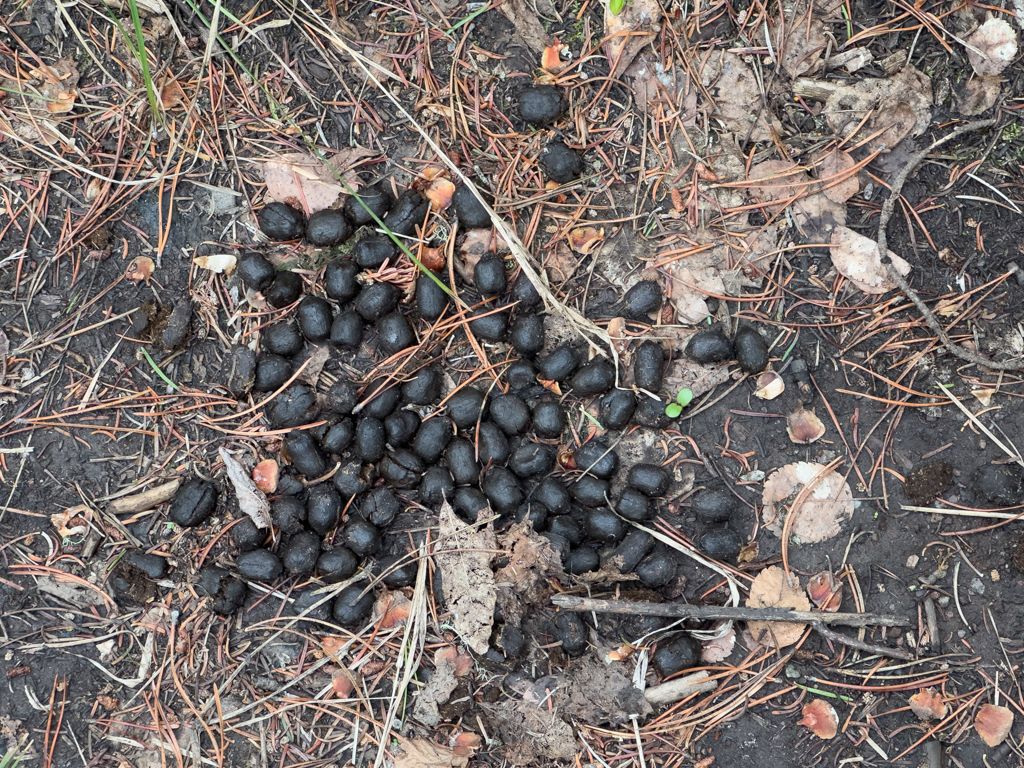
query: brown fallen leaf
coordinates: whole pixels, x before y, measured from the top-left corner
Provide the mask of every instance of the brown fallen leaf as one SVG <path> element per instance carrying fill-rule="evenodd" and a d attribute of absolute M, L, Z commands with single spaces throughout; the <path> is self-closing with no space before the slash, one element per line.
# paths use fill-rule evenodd
<path fill-rule="evenodd" d="M 663 12 L 661 3 L 656 0 L 629 0 L 618 15 L 612 13 L 610 3 L 604 3 L 605 42 L 604 49 L 611 70 L 610 76 L 627 69 L 639 52 L 647 46 L 656 36 L 660 29 L 660 22 Z"/>
<path fill-rule="evenodd" d="M 957 108 L 962 115 L 969 116 L 979 115 L 994 106 L 998 99 L 1001 91 L 1001 79 L 998 75 L 972 78 L 965 83 L 956 100 Z"/>
<path fill-rule="evenodd" d="M 787 433 L 794 444 L 803 445 L 814 443 L 824 435 L 826 430 L 825 426 L 813 411 L 801 407 L 787 416 Z"/>
<path fill-rule="evenodd" d="M 423 738 L 408 739 L 401 736 L 397 736 L 400 752 L 395 755 L 394 768 L 463 768 L 469 764 L 468 756 L 455 754 L 453 750 L 447 746 L 438 744 Z"/>
<path fill-rule="evenodd" d="M 784 4 L 787 34 L 782 57 L 782 68 L 793 78 L 817 69 L 827 44 L 824 22 L 813 14 L 813 6 L 810 0 L 798 0 L 788 5 Z"/>
<path fill-rule="evenodd" d="M 811 701 L 802 708 L 802 718 L 797 724 L 807 726 L 816 736 L 824 740 L 834 739 L 838 732 L 838 716 L 831 704 L 820 698 Z"/>
<path fill-rule="evenodd" d="M 999 746 L 1009 734 L 1013 724 L 1014 716 L 1011 710 L 1005 707 L 985 703 L 979 710 L 975 718 L 974 727 L 978 734 L 989 748 Z"/>
<path fill-rule="evenodd" d="M 148 282 L 155 268 L 155 264 L 153 260 L 148 257 L 141 256 L 135 258 L 129 264 L 125 274 L 126 278 L 137 283 L 144 281 Z"/>
<path fill-rule="evenodd" d="M 1014 29 L 1005 19 L 990 17 L 966 39 L 968 59 L 976 74 L 983 76 L 991 76 L 998 75 L 1010 65 L 1017 53 L 1018 46 Z"/>
<path fill-rule="evenodd" d="M 811 600 L 818 609 L 828 612 L 838 612 L 842 602 L 842 582 L 837 582 L 832 571 L 822 571 L 810 578 L 807 585 L 807 591 Z"/>
<path fill-rule="evenodd" d="M 538 55 L 542 55 L 544 50 L 549 44 L 550 38 L 540 21 L 536 7 L 531 5 L 527 0 L 505 0 L 496 7 L 512 24 L 514 38 Z"/>
<path fill-rule="evenodd" d="M 825 185 L 824 194 L 831 200 L 837 203 L 844 203 L 858 193 L 860 186 L 856 175 L 850 175 L 842 181 L 837 181 L 848 173 L 857 164 L 849 152 L 834 149 L 821 157 L 818 169 L 818 179 Z"/>
<path fill-rule="evenodd" d="M 753 71 L 740 55 L 723 50 L 713 53 L 701 70 L 702 83 L 707 88 L 713 88 L 715 110 L 711 115 L 723 123 L 728 131 L 733 134 L 741 141 L 770 141 L 774 133 L 782 134 L 782 126 L 763 105 L 764 99 L 759 82 Z"/>
<path fill-rule="evenodd" d="M 485 527 L 470 526 L 456 516 L 450 504 L 444 502 L 439 513 L 439 542 L 434 551 L 434 560 L 442 575 L 442 587 L 446 603 L 453 614 L 453 629 L 475 653 L 485 654 L 488 649 L 497 595 L 494 575 L 490 566 L 493 552 L 497 546 L 493 529 L 489 522 Z"/>
<path fill-rule="evenodd" d="M 796 543 L 814 543 L 827 540 L 840 532 L 841 524 L 852 517 L 854 506 L 852 491 L 841 475 L 836 472 L 830 472 L 819 480 L 811 492 L 806 495 L 799 509 L 789 513 L 798 515 L 790 528 L 792 540 Z M 765 482 L 762 495 L 762 520 L 766 528 L 781 537 L 786 515 L 786 504 L 792 503 L 806 485 L 825 467 L 821 464 L 806 462 L 795 462 L 771 472 Z"/>
<path fill-rule="evenodd" d="M 878 243 L 844 226 L 836 228 L 831 237 L 830 256 L 833 264 L 838 272 L 847 278 L 862 291 L 869 294 L 878 294 L 885 293 L 896 288 L 896 283 L 888 276 L 886 268 L 881 262 Z M 903 276 L 909 274 L 911 267 L 909 263 L 891 251 L 887 251 L 893 266 Z"/>
<path fill-rule="evenodd" d="M 914 714 L 923 721 L 928 721 L 934 719 L 941 719 L 945 717 L 948 709 L 942 696 L 933 688 L 925 688 L 912 695 L 909 699 L 910 707 Z"/>
<path fill-rule="evenodd" d="M 375 153 L 371 150 L 354 146 L 341 151 L 325 162 L 304 153 L 287 153 L 263 163 L 262 167 L 268 195 L 275 201 L 307 209 L 311 213 L 331 207 L 347 190 L 334 174 L 340 175 L 354 190 L 359 188 L 359 178 L 349 170 L 360 160 Z"/>
<path fill-rule="evenodd" d="M 810 611 L 810 603 L 796 578 L 789 579 L 779 566 L 772 566 L 761 571 L 752 583 L 746 602 L 747 607 L 758 608 L 790 608 L 803 611 Z M 763 645 L 782 648 L 795 644 L 801 637 L 806 625 L 792 622 L 772 622 L 750 621 L 747 626 L 753 638 Z"/>

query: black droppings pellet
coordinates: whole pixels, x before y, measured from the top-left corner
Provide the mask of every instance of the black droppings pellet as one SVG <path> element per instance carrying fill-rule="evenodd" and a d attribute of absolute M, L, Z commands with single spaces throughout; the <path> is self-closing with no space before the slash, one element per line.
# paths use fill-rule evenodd
<path fill-rule="evenodd" d="M 652 341 L 644 341 L 637 349 L 634 355 L 633 364 L 634 382 L 637 387 L 656 394 L 662 387 L 665 363 L 664 350 L 660 344 Z"/>
<path fill-rule="evenodd" d="M 485 297 L 502 295 L 505 291 L 507 286 L 504 260 L 492 254 L 486 254 L 475 265 L 473 271 L 475 287 L 480 294 Z"/>
<path fill-rule="evenodd" d="M 503 394 L 491 399 L 490 408 L 490 418 L 495 423 L 509 436 L 518 436 L 526 433 L 529 429 L 531 422 L 530 409 L 522 399 L 515 395 Z"/>
<path fill-rule="evenodd" d="M 544 322 L 541 315 L 532 314 L 520 314 L 515 320 L 512 325 L 509 337 L 510 343 L 519 355 L 532 358 L 543 349 L 545 342 Z"/>
<path fill-rule="evenodd" d="M 273 582 L 281 575 L 283 568 L 281 561 L 275 554 L 265 549 L 257 549 L 240 555 L 236 561 L 239 573 L 246 580 L 269 584 Z"/>
<path fill-rule="evenodd" d="M 326 340 L 331 332 L 333 318 L 331 304 L 321 297 L 306 296 L 300 303 L 297 309 L 298 326 L 303 336 L 311 342 L 318 342 Z"/>
<path fill-rule="evenodd" d="M 585 475 L 571 485 L 570 489 L 574 499 L 585 507 L 593 508 L 605 506 L 609 485 L 607 481 L 589 475 Z"/>
<path fill-rule="evenodd" d="M 509 313 L 507 309 L 495 311 L 493 307 L 486 307 L 478 312 L 468 323 L 470 332 L 477 337 L 485 341 L 498 342 L 503 341 L 507 333 L 509 320 Z"/>
<path fill-rule="evenodd" d="M 306 224 L 305 236 L 308 242 L 317 247 L 331 247 L 341 244 L 351 236 L 353 230 L 349 221 L 341 210 L 333 209 L 323 209 L 312 214 Z"/>
<path fill-rule="evenodd" d="M 629 319 L 649 321 L 649 315 L 653 312 L 660 310 L 663 296 L 661 285 L 657 281 L 651 280 L 645 280 L 634 285 L 624 295 L 621 306 L 623 312 Z"/>
<path fill-rule="evenodd" d="M 570 515 L 558 515 L 548 519 L 548 532 L 561 538 L 569 544 L 574 546 L 580 544 L 583 540 L 583 530 L 579 523 Z"/>
<path fill-rule="evenodd" d="M 732 357 L 732 345 L 720 327 L 716 327 L 701 331 L 691 337 L 685 348 L 685 354 L 696 362 L 706 364 L 728 360 Z"/>
<path fill-rule="evenodd" d="M 206 521 L 216 508 L 217 500 L 217 489 L 213 484 L 200 478 L 190 478 L 179 487 L 174 496 L 168 509 L 168 518 L 177 525 L 184 527 L 193 527 Z"/>
<path fill-rule="evenodd" d="M 701 536 L 697 543 L 699 549 L 712 558 L 734 565 L 742 548 L 743 543 L 738 534 L 729 528 L 711 529 Z"/>
<path fill-rule="evenodd" d="M 633 421 L 639 425 L 654 429 L 664 429 L 673 421 L 666 413 L 666 403 L 641 394 L 637 399 L 637 406 L 633 416 Z"/>
<path fill-rule="evenodd" d="M 358 279 L 359 267 L 349 259 L 338 259 L 329 263 L 325 269 L 324 276 L 325 291 L 330 298 L 340 302 L 347 302 L 357 296 L 361 287 Z"/>
<path fill-rule="evenodd" d="M 300 352 L 304 345 L 303 336 L 298 326 L 290 321 L 280 321 L 269 326 L 261 333 L 261 345 L 269 353 L 288 358 L 292 357 Z"/>
<path fill-rule="evenodd" d="M 616 430 L 624 429 L 629 423 L 636 409 L 636 397 L 632 392 L 627 390 L 615 389 L 602 396 L 599 402 L 599 421 L 604 428 Z"/>
<path fill-rule="evenodd" d="M 551 85 L 535 85 L 523 89 L 519 94 L 518 102 L 520 116 L 525 122 L 539 126 L 547 125 L 558 119 L 568 109 L 568 103 L 561 89 Z"/>
<path fill-rule="evenodd" d="M 580 359 L 579 352 L 574 348 L 564 345 L 537 359 L 537 368 L 542 379 L 549 381 L 563 381 L 573 374 L 579 366 Z"/>
<path fill-rule="evenodd" d="M 355 349 L 359 347 L 364 337 L 365 325 L 363 318 L 357 313 L 350 310 L 341 312 L 335 317 L 330 330 L 330 342 L 337 347 L 344 349 Z"/>
<path fill-rule="evenodd" d="M 634 488 L 626 487 L 621 493 L 615 507 L 619 514 L 626 519 L 636 522 L 642 522 L 650 517 L 653 512 L 653 506 L 649 498 Z"/>
<path fill-rule="evenodd" d="M 376 325 L 379 336 L 379 341 L 381 345 L 388 354 L 394 354 L 416 344 L 416 336 L 411 326 L 405 316 L 397 312 L 392 312 L 377 321 Z"/>
<path fill-rule="evenodd" d="M 321 553 L 317 562 L 316 570 L 321 579 L 328 583 L 336 583 L 344 580 L 355 574 L 359 565 L 359 558 L 349 549 L 343 546 L 339 546 Z"/>
<path fill-rule="evenodd" d="M 476 522 L 482 514 L 486 514 L 489 504 L 486 496 L 478 488 L 463 486 L 455 490 L 453 501 L 453 506 L 456 512 L 464 519 L 470 522 Z"/>
<path fill-rule="evenodd" d="M 236 273 L 246 286 L 253 290 L 260 291 L 269 286 L 274 278 L 276 271 L 272 263 L 261 254 L 256 252 L 249 252 L 242 256 L 237 263 Z"/>
<path fill-rule="evenodd" d="M 729 521 L 739 508 L 738 501 L 734 495 L 728 491 L 723 482 L 719 481 L 713 481 L 703 490 L 697 493 L 691 500 L 691 510 L 700 521 L 707 523 L 720 523 Z"/>
<path fill-rule="evenodd" d="M 475 458 L 476 450 L 472 442 L 462 437 L 455 437 L 449 443 L 445 452 L 445 460 L 454 481 L 457 485 L 476 485 L 479 477 L 479 465 Z"/>
<path fill-rule="evenodd" d="M 400 196 L 384 219 L 385 226 L 397 235 L 406 236 L 412 235 L 417 227 L 423 223 L 428 209 L 428 203 L 418 192 L 408 191 Z"/>
<path fill-rule="evenodd" d="M 327 460 L 313 436 L 307 431 L 296 430 L 289 433 L 284 440 L 282 450 L 295 469 L 310 480 L 320 477 L 326 473 L 328 466 Z"/>
<path fill-rule="evenodd" d="M 447 468 L 438 465 L 427 468 L 422 477 L 418 489 L 418 495 L 420 503 L 430 507 L 435 508 L 445 501 L 450 502 L 454 495 L 455 485 L 452 476 Z"/>
<path fill-rule="evenodd" d="M 504 467 L 497 466 L 490 469 L 484 477 L 481 488 L 493 508 L 500 514 L 513 514 L 524 499 L 523 491 L 518 481 L 513 473 Z"/>
<path fill-rule="evenodd" d="M 247 591 L 246 585 L 240 580 L 234 577 L 221 567 L 210 565 L 206 565 L 198 572 L 196 585 L 199 592 L 212 598 L 211 609 L 220 615 L 229 615 L 243 604 Z"/>
<path fill-rule="evenodd" d="M 537 384 L 537 374 L 533 365 L 529 359 L 519 359 L 512 362 L 506 370 L 505 375 L 506 382 L 513 393 L 529 390 Z"/>
<path fill-rule="evenodd" d="M 462 229 L 466 230 L 490 227 L 492 223 L 490 216 L 486 208 L 482 205 L 469 187 L 465 185 L 459 185 L 453 194 L 452 203 Z M 493 203 L 492 197 L 480 189 L 481 194 L 489 203 Z"/>
<path fill-rule="evenodd" d="M 345 627 L 353 627 L 369 618 L 375 599 L 374 593 L 365 582 L 359 582 L 345 588 L 336 598 L 332 607 L 332 615 L 339 624 Z"/>
<path fill-rule="evenodd" d="M 353 305 L 355 310 L 368 322 L 375 322 L 394 310 L 397 306 L 400 298 L 400 290 L 390 282 L 373 282 L 364 286 L 356 298 Z"/>
<path fill-rule="evenodd" d="M 437 416 L 422 423 L 412 443 L 412 450 L 428 464 L 435 464 L 443 453 L 453 435 L 454 430 L 452 421 L 444 416 Z"/>
<path fill-rule="evenodd" d="M 449 304 L 450 299 L 448 294 L 429 275 L 421 274 L 417 277 L 415 291 L 415 300 L 417 312 L 423 319 L 432 322 L 440 318 Z M 435 272 L 435 277 L 439 277 Z"/>
<path fill-rule="evenodd" d="M 379 531 L 373 524 L 366 520 L 355 516 L 345 526 L 342 532 L 342 543 L 360 558 L 373 555 L 380 549 L 381 539 Z"/>
<path fill-rule="evenodd" d="M 321 445 L 323 449 L 329 453 L 336 454 L 340 454 L 346 450 L 354 438 L 354 426 L 350 418 L 344 418 L 332 425 L 321 440 Z"/>
<path fill-rule="evenodd" d="M 487 402 L 483 393 L 474 387 L 470 386 L 464 386 L 449 397 L 446 404 L 449 416 L 459 430 L 466 430 L 475 427 L 477 421 L 485 419 L 487 415 Z"/>
<path fill-rule="evenodd" d="M 675 579 L 678 567 L 678 562 L 666 552 L 655 552 L 647 557 L 636 566 L 636 573 L 642 584 L 653 589 L 659 588 L 667 585 Z"/>
<path fill-rule="evenodd" d="M 532 409 L 532 423 L 534 431 L 539 437 L 550 439 L 559 438 L 566 426 L 567 422 L 565 410 L 561 404 L 554 400 L 547 399 L 539 401 Z"/>
<path fill-rule="evenodd" d="M 601 479 L 610 479 L 615 473 L 618 468 L 618 454 L 605 441 L 598 439 L 592 439 L 576 450 L 574 457 L 577 469 L 587 472 Z"/>
<path fill-rule="evenodd" d="M 578 614 L 570 612 L 561 612 L 554 619 L 554 635 L 556 640 L 561 643 L 562 650 L 569 656 L 577 656 L 585 653 L 588 643 L 588 632 L 585 624 Z"/>
<path fill-rule="evenodd" d="M 579 368 L 572 376 L 570 380 L 570 385 L 576 395 L 580 397 L 587 397 L 602 394 L 611 389 L 615 383 L 615 365 L 604 357 L 593 359 Z"/>
<path fill-rule="evenodd" d="M 272 523 L 284 534 L 291 535 L 303 529 L 306 519 L 306 508 L 304 503 L 294 496 L 282 496 L 272 502 L 271 507 Z"/>
<path fill-rule="evenodd" d="M 348 379 L 340 379 L 332 385 L 325 398 L 325 404 L 330 410 L 339 415 L 350 415 L 359 402 L 357 385 Z"/>
<path fill-rule="evenodd" d="M 699 642 L 687 634 L 679 634 L 669 640 L 659 641 L 657 649 L 653 655 L 651 660 L 654 667 L 662 678 L 667 678 L 697 665 L 700 661 L 702 648 Z"/>
<path fill-rule="evenodd" d="M 252 388 L 258 392 L 272 392 L 282 387 L 292 375 L 294 371 L 290 361 L 284 357 L 274 354 L 262 354 L 257 358 L 256 367 Z"/>
<path fill-rule="evenodd" d="M 401 397 L 400 387 L 394 382 L 381 378 L 368 383 L 365 388 L 361 398 L 366 402 L 361 415 L 379 419 L 383 419 L 395 411 L 399 404 Z"/>
<path fill-rule="evenodd" d="M 344 464 L 334 476 L 333 485 L 345 501 L 357 496 L 369 487 L 369 481 L 361 461 L 355 460 Z M 366 467 L 367 472 L 373 467 Z"/>
<path fill-rule="evenodd" d="M 504 653 L 507 658 L 518 658 L 523 656 L 527 649 L 527 640 L 526 636 L 520 628 L 512 625 L 506 625 L 502 627 L 498 643 L 500 650 Z"/>
<path fill-rule="evenodd" d="M 415 412 L 402 409 L 394 412 L 387 416 L 384 421 L 387 442 L 394 448 L 404 447 L 412 440 L 420 426 L 420 418 Z"/>
<path fill-rule="evenodd" d="M 270 284 L 263 292 L 265 300 L 271 307 L 279 309 L 290 305 L 299 299 L 302 294 L 303 284 L 301 276 L 294 272 L 288 271 L 278 271 Z"/>
<path fill-rule="evenodd" d="M 407 402 L 417 405 L 432 405 L 437 403 L 440 399 L 442 387 L 442 376 L 436 367 L 426 367 L 419 370 L 413 378 L 402 384 L 401 395 Z"/>
<path fill-rule="evenodd" d="M 977 472 L 974 478 L 973 486 L 976 494 L 990 503 L 1002 506 L 1017 506 L 1024 498 L 1024 470 L 1019 465 L 1013 464 L 998 465 L 992 464 L 984 464 Z"/>
<path fill-rule="evenodd" d="M 627 478 L 627 484 L 650 497 L 662 497 L 668 489 L 671 479 L 669 472 L 658 466 L 645 463 L 639 463 L 630 468 Z"/>
<path fill-rule="evenodd" d="M 595 571 L 600 567 L 600 557 L 596 549 L 586 546 L 572 549 L 569 553 L 564 564 L 564 569 L 568 573 L 576 575 Z"/>
<path fill-rule="evenodd" d="M 310 489 L 306 501 L 306 509 L 307 523 L 312 530 L 323 536 L 336 527 L 340 520 L 343 504 L 340 494 L 333 486 L 321 484 Z"/>
<path fill-rule="evenodd" d="M 398 488 L 411 488 L 416 486 L 420 481 L 424 468 L 424 463 L 417 455 L 406 449 L 399 449 L 385 455 L 379 465 L 380 475 L 392 485 Z"/>
<path fill-rule="evenodd" d="M 406 554 L 395 554 L 382 558 L 378 565 L 382 583 L 389 588 L 396 589 L 410 586 L 415 582 L 417 571 L 417 559 Z"/>
<path fill-rule="evenodd" d="M 375 236 L 361 238 L 352 251 L 352 257 L 361 269 L 378 269 L 387 261 L 391 266 L 395 263 L 398 251 L 392 240 L 386 237 Z"/>
<path fill-rule="evenodd" d="M 384 527 L 391 524 L 400 511 L 402 506 L 398 497 L 392 489 L 387 487 L 379 487 L 368 493 L 361 506 L 361 511 L 364 517 L 377 527 Z"/>
<path fill-rule="evenodd" d="M 487 421 L 481 423 L 477 431 L 477 441 L 479 461 L 483 464 L 502 465 L 509 459 L 511 451 L 507 436 L 503 430 L 493 422 Z"/>
<path fill-rule="evenodd" d="M 555 451 L 549 446 L 531 442 L 524 442 L 516 450 L 509 459 L 508 466 L 516 475 L 522 478 L 529 478 L 548 473 L 553 469 L 555 461 Z"/>
<path fill-rule="evenodd" d="M 319 557 L 320 547 L 320 539 L 315 534 L 308 532 L 300 532 L 289 539 L 283 547 L 281 559 L 285 570 L 290 574 L 298 576 L 308 576 L 313 574 Z"/>
<path fill-rule="evenodd" d="M 260 229 L 270 240 L 281 242 L 293 240 L 301 238 L 305 230 L 305 218 L 302 212 L 282 203 L 276 202 L 270 202 L 259 211 L 257 218 Z"/>
<path fill-rule="evenodd" d="M 343 210 L 355 227 L 374 224 L 376 223 L 370 211 L 379 218 L 383 219 L 391 208 L 395 200 L 391 187 L 387 180 L 382 180 L 376 184 L 358 191 L 357 194 L 346 199 Z"/>
<path fill-rule="evenodd" d="M 149 579 L 154 580 L 160 579 L 165 575 L 167 568 L 167 559 L 158 555 L 147 553 L 138 549 L 131 549 L 127 551 L 124 559 L 127 563 L 143 572 Z"/>
<path fill-rule="evenodd" d="M 315 392 L 305 384 L 294 383 L 271 401 L 267 408 L 266 414 L 271 426 L 277 429 L 296 427 L 313 422 L 319 411 L 319 407 Z"/>
<path fill-rule="evenodd" d="M 586 530 L 588 537 L 602 544 L 610 544 L 618 541 L 625 535 L 626 525 L 620 517 L 606 507 L 599 507 L 589 511 L 586 518 Z"/>
<path fill-rule="evenodd" d="M 576 151 L 570 148 L 563 141 L 554 141 L 543 150 L 540 156 L 539 161 L 548 178 L 560 184 L 566 184 L 578 178 L 583 172 L 585 167 L 582 159 Z"/>
<path fill-rule="evenodd" d="M 513 298 L 518 302 L 518 308 L 520 311 L 534 307 L 541 303 L 541 297 L 535 286 L 524 272 L 520 272 L 513 284 L 512 293 Z"/>
<path fill-rule="evenodd" d="M 531 495 L 531 499 L 541 504 L 553 515 L 565 515 L 571 510 L 571 497 L 569 492 L 563 484 L 557 480 L 549 477 L 544 480 L 536 487 Z"/>
<path fill-rule="evenodd" d="M 378 419 L 370 417 L 364 417 L 357 421 L 354 448 L 354 453 L 366 463 L 376 463 L 383 458 L 386 448 L 386 431 L 382 422 Z"/>
<path fill-rule="evenodd" d="M 638 565 L 646 556 L 653 546 L 654 540 L 652 536 L 646 532 L 635 528 L 631 528 L 613 552 L 614 556 L 620 558 L 619 572 L 625 574 L 633 573 Z"/>
<path fill-rule="evenodd" d="M 744 372 L 752 374 L 759 373 L 767 367 L 769 360 L 769 352 L 767 343 L 762 336 L 753 326 L 746 325 L 739 328 L 733 340 L 734 354 L 740 367 Z"/>
<path fill-rule="evenodd" d="M 259 529 L 250 517 L 246 517 L 242 519 L 231 528 L 231 535 L 232 543 L 242 552 L 250 551 L 259 547 L 263 544 L 266 539 L 268 532 L 266 529 Z"/>

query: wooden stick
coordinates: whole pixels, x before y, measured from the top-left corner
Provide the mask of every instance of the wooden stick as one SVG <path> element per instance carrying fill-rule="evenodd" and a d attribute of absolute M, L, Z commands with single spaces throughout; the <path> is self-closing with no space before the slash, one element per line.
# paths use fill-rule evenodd
<path fill-rule="evenodd" d="M 702 606 L 674 603 L 656 603 L 593 599 L 564 595 L 552 596 L 552 601 L 556 606 L 569 610 L 584 612 L 588 611 L 710 620 L 780 621 L 795 623 L 810 623 L 835 624 L 858 627 L 869 626 L 884 626 L 903 627 L 912 625 L 910 621 L 896 616 L 870 614 L 834 613 L 818 611 L 800 611 L 778 608 L 757 608 Z"/>

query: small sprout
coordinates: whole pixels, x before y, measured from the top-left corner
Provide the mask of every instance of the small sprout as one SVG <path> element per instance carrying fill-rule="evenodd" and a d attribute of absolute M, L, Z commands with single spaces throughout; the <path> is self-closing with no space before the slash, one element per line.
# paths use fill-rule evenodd
<path fill-rule="evenodd" d="M 692 390 L 688 388 L 684 388 L 677 394 L 676 401 L 670 404 L 666 407 L 665 412 L 668 417 L 673 419 L 678 417 L 682 412 L 692 401 L 694 396 Z"/>
<path fill-rule="evenodd" d="M 626 0 L 609 0 L 609 10 L 613 16 L 618 16 L 624 9 L 626 4 Z"/>
<path fill-rule="evenodd" d="M 834 708 L 828 703 L 822 699 L 815 699 L 803 707 L 802 711 L 803 717 L 798 723 L 807 727 L 817 736 L 822 739 L 827 740 L 834 738 L 838 731 L 838 717 Z"/>

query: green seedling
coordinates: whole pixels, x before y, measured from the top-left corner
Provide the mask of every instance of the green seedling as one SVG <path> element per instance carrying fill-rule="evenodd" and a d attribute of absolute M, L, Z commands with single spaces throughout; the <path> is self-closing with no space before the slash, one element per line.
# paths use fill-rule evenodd
<path fill-rule="evenodd" d="M 684 388 L 677 393 L 676 401 L 666 406 L 665 412 L 667 416 L 674 419 L 681 415 L 682 411 L 692 402 L 694 396 L 692 390 L 688 388 Z"/>
<path fill-rule="evenodd" d="M 609 9 L 613 16 L 618 16 L 624 9 L 626 4 L 626 0 L 609 0 Z"/>

